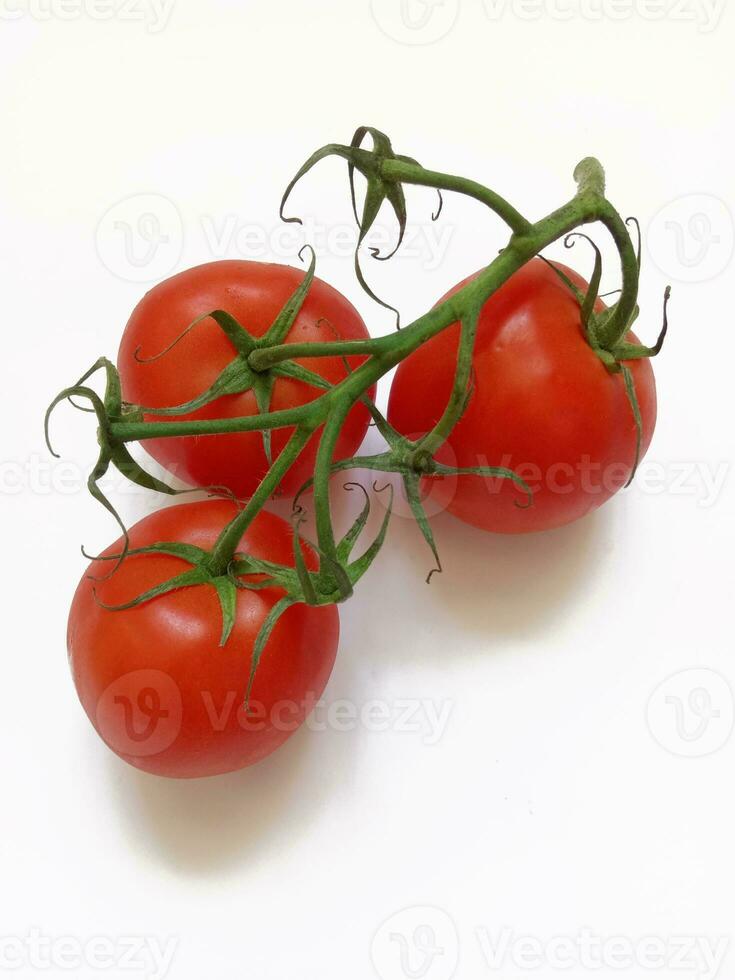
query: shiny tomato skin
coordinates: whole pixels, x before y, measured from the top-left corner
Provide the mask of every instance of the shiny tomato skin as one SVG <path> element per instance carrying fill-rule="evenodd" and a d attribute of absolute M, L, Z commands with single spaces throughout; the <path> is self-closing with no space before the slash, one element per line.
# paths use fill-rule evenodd
<path fill-rule="evenodd" d="M 182 778 L 209 776 L 237 770 L 256 763 L 279 747 L 300 725 L 327 685 L 338 646 L 339 618 L 335 607 L 291 606 L 279 620 L 263 652 L 251 693 L 249 714 L 244 707 L 254 642 L 262 621 L 283 593 L 278 590 L 238 591 L 235 625 L 225 647 L 218 646 L 223 619 L 213 587 L 204 585 L 178 590 L 126 611 L 105 611 L 93 596 L 107 604 L 120 604 L 192 566 L 178 558 L 152 554 L 128 557 L 110 578 L 98 582 L 86 576 L 108 574 L 109 563 L 93 562 L 75 592 L 68 623 L 68 653 L 77 693 L 91 722 L 108 746 L 129 764 L 153 774 Z M 141 520 L 130 531 L 132 548 L 160 541 L 182 541 L 210 549 L 223 525 L 236 513 L 234 503 L 216 499 L 168 507 Z M 241 548 L 261 558 L 293 564 L 292 530 L 285 520 L 263 510 L 241 540 Z M 118 553 L 122 541 L 116 541 L 105 554 Z"/>
<path fill-rule="evenodd" d="M 241 260 L 224 260 L 200 265 L 173 276 L 151 289 L 132 312 L 121 341 L 118 362 L 125 400 L 135 404 L 153 407 L 170 407 L 188 402 L 208 388 L 234 356 L 234 348 L 212 319 L 202 322 L 164 356 L 150 363 L 141 363 L 133 356 L 140 347 L 139 358 L 148 358 L 166 349 L 196 318 L 216 309 L 224 309 L 257 338 L 267 332 L 285 303 L 302 281 L 305 272 L 288 266 Z M 239 497 L 251 496 L 268 468 L 260 432 L 145 440 L 144 446 L 151 455 L 177 477 L 193 486 L 225 485 Z M 342 294 L 316 277 L 286 341 L 298 343 L 368 338 L 368 331 L 358 312 Z M 249 416 L 257 413 L 255 395 L 249 391 L 220 398 L 199 410 L 176 419 L 210 419 Z M 271 411 L 299 406 L 319 396 L 324 391 L 292 379 L 278 378 L 274 386 Z M 358 403 L 347 418 L 336 447 L 337 457 L 353 456 L 363 439 L 370 421 L 366 408 Z M 319 434 L 315 434 L 279 487 L 283 494 L 294 494 L 312 475 Z M 301 364 L 335 384 L 347 375 L 341 357 L 299 360 Z M 292 429 L 279 429 L 272 433 L 272 450 L 274 458 L 282 450 Z M 358 367 L 363 358 L 349 358 L 350 368 Z"/>
<path fill-rule="evenodd" d="M 596 509 L 627 483 L 635 459 L 636 425 L 621 374 L 611 374 L 585 341 L 578 303 L 566 285 L 542 259 L 531 260 L 485 303 L 479 319 L 473 366 L 473 392 L 467 411 L 436 458 L 455 466 L 492 465 L 510 467 L 526 479 L 533 491 L 533 505 L 521 510 L 526 497 L 509 482 L 470 476 L 430 480 L 433 505 L 445 508 L 466 523 L 494 532 L 517 533 L 540 531 L 568 524 Z M 413 438 L 431 429 L 443 412 L 453 383 L 459 328 L 456 323 L 416 351 L 398 367 L 390 392 L 389 419 L 399 431 Z M 647 452 L 655 427 L 657 406 L 654 375 L 649 360 L 630 361 L 642 417 L 642 453 Z M 587 284 L 573 270 L 559 266 L 584 291 Z M 449 293 L 448 297 L 474 278 L 470 277 Z"/>

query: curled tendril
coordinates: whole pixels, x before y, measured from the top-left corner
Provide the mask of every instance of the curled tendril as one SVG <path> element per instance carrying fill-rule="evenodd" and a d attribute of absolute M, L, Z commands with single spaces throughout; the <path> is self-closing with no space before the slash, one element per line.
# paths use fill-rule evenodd
<path fill-rule="evenodd" d="M 94 414 L 94 409 L 76 402 L 73 396 L 69 396 L 67 400 L 75 409 L 84 413 L 90 414 Z"/>
<path fill-rule="evenodd" d="M 294 499 L 291 513 L 290 518 L 292 522 L 296 519 L 306 518 L 307 512 L 305 507 L 299 503 Z"/>
<path fill-rule="evenodd" d="M 625 392 L 634 419 L 636 435 L 634 457 L 629 480 L 626 487 L 632 483 L 640 463 L 643 435 L 643 424 L 634 375 L 625 362 L 658 356 L 662 348 L 668 331 L 668 305 L 672 289 L 667 286 L 664 296 L 663 325 L 654 347 L 631 343 L 627 340 L 628 332 L 639 313 L 636 306 L 623 338 L 612 346 L 606 346 L 601 339 L 606 333 L 606 328 L 615 314 L 617 306 L 612 306 L 599 313 L 594 311 L 601 278 L 602 261 L 599 248 L 589 236 L 581 232 L 574 232 L 567 235 L 564 240 L 565 247 L 572 248 L 577 238 L 585 239 L 593 248 L 595 253 L 595 268 L 587 294 L 583 294 L 562 270 L 545 260 L 572 291 L 580 303 L 582 320 L 590 344 L 610 372 L 621 374 Z M 637 234 L 636 262 L 640 272 L 642 239 L 640 224 L 636 217 L 629 217 L 624 224 L 635 227 Z M 622 290 L 615 290 L 603 296 L 615 295 Z"/>
<path fill-rule="evenodd" d="M 169 495 L 176 495 L 200 491 L 232 496 L 232 492 L 226 487 L 216 486 L 176 489 L 146 471 L 132 456 L 124 443 L 113 436 L 113 424 L 123 419 L 123 403 L 119 372 L 107 358 L 100 358 L 79 380 L 75 385 L 60 392 L 53 400 L 47 409 L 44 420 L 44 436 L 50 452 L 54 457 L 59 458 L 51 443 L 50 434 L 50 420 L 55 410 L 62 401 L 68 400 L 70 396 L 86 399 L 97 418 L 98 428 L 99 455 L 88 477 L 87 486 L 90 493 L 111 515 L 120 529 L 123 540 L 123 547 L 111 571 L 101 578 L 90 574 L 89 578 L 100 581 L 110 578 L 118 569 L 129 551 L 129 533 L 124 521 L 99 484 L 112 465 L 127 479 L 140 487 Z M 100 370 L 104 370 L 106 382 L 103 398 L 85 382 Z"/>
<path fill-rule="evenodd" d="M 631 216 L 625 220 L 625 225 L 628 226 L 632 225 L 636 228 L 637 237 L 636 254 L 638 270 L 641 271 L 642 257 L 642 235 L 640 223 L 637 217 Z"/>
<path fill-rule="evenodd" d="M 590 341 L 594 347 L 597 343 L 596 321 L 593 314 L 598 297 L 602 273 L 602 256 L 599 248 L 591 237 L 581 232 L 573 232 L 566 236 L 564 242 L 565 248 L 573 248 L 578 238 L 587 242 L 593 249 L 595 258 L 593 272 L 588 289 L 581 306 L 581 314 L 584 327 Z"/>
<path fill-rule="evenodd" d="M 133 353 L 134 360 L 141 364 L 148 364 L 153 363 L 162 358 L 172 350 L 201 323 L 210 318 L 210 311 L 199 316 L 193 321 L 162 350 L 157 354 L 147 357 L 140 356 L 141 344 L 136 347 Z"/>
<path fill-rule="evenodd" d="M 407 213 L 405 195 L 401 181 L 397 178 L 388 176 L 384 168 L 385 161 L 395 161 L 419 166 L 413 158 L 396 154 L 388 137 L 375 127 L 362 126 L 357 128 L 349 145 L 329 144 L 314 153 L 302 166 L 287 187 L 281 202 L 280 213 L 282 220 L 302 224 L 300 217 L 286 217 L 285 207 L 295 186 L 317 163 L 331 156 L 341 157 L 347 161 L 350 197 L 353 212 L 359 231 L 354 258 L 355 274 L 362 288 L 376 303 L 394 313 L 396 317 L 396 324 L 400 329 L 400 313 L 395 307 L 380 298 L 367 283 L 360 262 L 360 250 L 376 220 L 383 204 L 388 202 L 398 222 L 398 234 L 395 247 L 384 255 L 375 247 L 370 249 L 372 257 L 381 261 L 386 261 L 395 255 L 404 240 L 407 222 Z M 358 170 L 368 183 L 362 205 L 358 207 L 356 180 Z M 372 140 L 372 148 L 367 148 L 363 145 L 368 137 Z"/>
<path fill-rule="evenodd" d="M 368 498 L 368 494 L 366 489 L 364 485 L 358 481 L 348 481 L 343 484 L 343 489 L 349 492 L 356 490 L 356 489 L 362 492 L 366 499 Z"/>

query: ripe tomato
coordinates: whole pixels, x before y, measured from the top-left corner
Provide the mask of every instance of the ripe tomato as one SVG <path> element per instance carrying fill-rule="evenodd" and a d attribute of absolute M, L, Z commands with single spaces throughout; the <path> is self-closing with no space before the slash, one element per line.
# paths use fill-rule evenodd
<path fill-rule="evenodd" d="M 235 624 L 225 646 L 219 645 L 223 617 L 213 585 L 198 585 L 173 591 L 126 611 L 108 611 L 99 604 L 119 605 L 191 567 L 180 558 L 151 553 L 127 558 L 112 576 L 98 582 L 83 576 L 74 596 L 68 624 L 68 649 L 74 681 L 84 709 L 103 740 L 124 760 L 150 773 L 174 777 L 208 776 L 247 767 L 271 753 L 294 732 L 325 688 L 335 660 L 340 622 L 335 606 L 314 608 L 302 604 L 290 607 L 278 621 L 264 649 L 254 680 L 248 710 L 244 708 L 254 642 L 262 623 L 283 592 L 277 589 L 237 591 Z M 169 507 L 143 519 L 129 531 L 132 549 L 163 541 L 180 541 L 209 550 L 236 508 L 229 500 L 210 500 Z M 262 510 L 243 538 L 240 547 L 256 557 L 292 565 L 293 539 L 291 527 L 277 516 Z M 110 562 L 93 561 L 88 573 L 99 578 L 109 572 Z M 119 540 L 104 553 L 117 554 L 123 543 Z"/>
<path fill-rule="evenodd" d="M 164 408 L 186 403 L 206 391 L 235 356 L 234 347 L 212 319 L 204 320 L 163 356 L 144 364 L 134 357 L 149 358 L 166 349 L 197 318 L 219 308 L 228 312 L 255 338 L 265 334 L 304 277 L 304 272 L 287 266 L 249 261 L 227 260 L 200 265 L 169 278 L 147 293 L 132 313 L 121 342 L 118 361 L 125 400 L 138 405 Z M 260 432 L 145 440 L 144 445 L 150 454 L 176 476 L 194 486 L 224 485 L 241 497 L 251 496 L 269 467 Z M 365 324 L 351 303 L 329 284 L 314 278 L 304 303 L 285 341 L 297 343 L 369 338 Z M 177 420 L 241 417 L 258 413 L 252 389 L 242 393 L 224 396 L 189 414 L 176 416 Z M 318 397 L 324 391 L 298 380 L 280 377 L 275 380 L 270 407 L 273 411 L 297 407 Z M 347 418 L 336 447 L 337 458 L 353 455 L 364 438 L 370 418 L 364 406 L 357 404 Z M 318 440 L 317 432 L 281 483 L 280 492 L 294 494 L 312 475 Z M 299 363 L 334 384 L 347 375 L 342 357 L 299 360 Z M 272 458 L 281 453 L 292 429 L 282 429 L 272 432 Z M 364 358 L 350 358 L 353 370 Z M 148 413 L 147 421 L 158 417 Z"/>
<path fill-rule="evenodd" d="M 485 303 L 479 318 L 473 364 L 473 391 L 467 410 L 436 458 L 456 467 L 486 465 L 510 467 L 526 480 L 533 492 L 533 505 L 523 510 L 524 494 L 509 481 L 468 476 L 431 480 L 432 499 L 465 522 L 489 531 L 512 533 L 544 530 L 570 523 L 598 507 L 625 485 L 631 474 L 636 452 L 636 424 L 621 375 L 609 372 L 585 340 L 578 303 L 568 287 L 543 260 L 536 258 L 523 267 Z M 442 414 L 452 388 L 460 327 L 457 323 L 415 352 L 399 366 L 390 392 L 389 419 L 398 431 L 415 438 L 431 429 Z M 641 456 L 650 444 L 656 421 L 656 389 L 649 360 L 630 361 L 642 418 Z M 558 266 L 584 292 L 588 284 L 572 270 Z M 598 300 L 598 312 L 606 307 Z"/>

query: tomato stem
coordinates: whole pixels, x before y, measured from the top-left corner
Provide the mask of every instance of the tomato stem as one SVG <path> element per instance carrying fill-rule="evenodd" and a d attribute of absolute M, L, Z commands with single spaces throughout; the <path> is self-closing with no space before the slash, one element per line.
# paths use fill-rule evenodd
<path fill-rule="evenodd" d="M 313 428 L 302 424 L 296 428 L 283 450 L 274 461 L 253 495 L 242 510 L 222 531 L 214 547 L 210 564 L 210 569 L 213 575 L 224 575 L 233 559 L 243 535 L 269 498 L 276 492 L 281 481 L 295 461 L 313 433 Z"/>
<path fill-rule="evenodd" d="M 434 171 L 426 170 L 417 164 L 388 159 L 382 165 L 382 173 L 388 179 L 397 180 L 403 183 L 429 187 L 442 191 L 456 191 L 478 201 L 486 206 L 506 222 L 512 231 L 517 234 L 524 234 L 530 231 L 532 227 L 531 223 L 524 217 L 508 202 L 494 191 L 473 180 Z"/>
<path fill-rule="evenodd" d="M 625 345 L 626 336 L 637 313 L 640 257 L 625 222 L 605 196 L 605 174 L 600 162 L 590 157 L 580 161 L 574 172 L 578 190 L 569 202 L 533 224 L 496 192 L 472 180 L 423 168 L 416 160 L 395 153 L 388 138 L 377 130 L 360 126 L 350 145 L 331 144 L 313 153 L 289 185 L 281 204 L 281 214 L 295 183 L 323 159 L 334 155 L 348 162 L 352 203 L 360 231 L 354 267 L 366 292 L 384 306 L 364 280 L 357 255 L 384 202 L 389 203 L 399 223 L 398 249 L 406 227 L 405 185 L 429 187 L 441 192 L 458 192 L 483 204 L 506 223 L 511 233 L 508 243 L 480 274 L 447 299 L 398 332 L 375 339 L 301 344 L 284 342 L 314 275 L 314 252 L 306 278 L 260 343 L 249 343 L 240 353 L 243 371 L 255 373 L 267 389 L 280 371 L 312 384 L 316 376 L 294 361 L 301 358 L 342 357 L 348 369 L 345 378 L 300 407 L 268 412 L 266 399 L 259 414 L 237 418 L 143 421 L 141 414 L 124 412 L 116 373 L 106 361 L 108 392 L 104 402 L 82 382 L 61 394 L 54 403 L 71 395 L 88 399 L 99 418 L 103 455 L 100 471 L 112 462 L 142 484 L 173 492 L 132 467 L 125 443 L 154 439 L 293 429 L 285 447 L 272 464 L 251 498 L 223 530 L 208 561 L 208 571 L 215 577 L 229 575 L 243 534 L 320 428 L 313 482 L 320 571 L 292 601 L 321 602 L 343 599 L 370 564 L 385 535 L 388 514 L 378 537 L 362 558 L 347 565 L 345 556 L 365 523 L 366 511 L 349 535 L 337 544 L 329 497 L 329 479 L 334 472 L 355 461 L 335 460 L 336 443 L 348 413 L 360 401 L 366 404 L 389 443 L 389 452 L 363 460 L 375 470 L 400 473 L 409 492 L 412 509 L 439 566 L 439 559 L 417 490 L 422 473 L 444 471 L 432 457 L 448 438 L 465 410 L 471 390 L 472 361 L 479 313 L 488 299 L 534 256 L 587 223 L 598 222 L 610 233 L 620 258 L 622 281 L 619 300 L 602 315 L 593 313 L 600 272 L 598 256 L 591 293 L 580 302 L 589 340 L 610 370 L 621 370 L 622 360 L 655 355 L 660 348 Z M 393 432 L 367 396 L 373 385 L 423 344 L 457 322 L 461 324 L 454 381 L 449 401 L 435 427 L 414 444 Z M 365 201 L 358 209 L 354 180 L 356 170 L 368 181 Z M 226 311 L 215 311 L 223 329 L 234 329 Z M 634 409 L 637 404 L 629 370 L 624 375 Z M 496 471 L 525 488 L 522 480 L 510 471 Z M 348 367 L 349 356 L 363 359 L 355 369 Z M 368 135 L 374 141 L 372 150 L 362 145 Z"/>

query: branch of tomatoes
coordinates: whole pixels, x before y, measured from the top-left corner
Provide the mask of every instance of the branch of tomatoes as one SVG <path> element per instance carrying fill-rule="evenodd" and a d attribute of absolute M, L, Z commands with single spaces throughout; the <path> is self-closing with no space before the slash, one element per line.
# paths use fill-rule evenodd
<path fill-rule="evenodd" d="M 226 525 L 210 550 L 177 549 L 177 542 L 157 543 L 135 553 L 166 550 L 187 560 L 192 568 L 117 608 L 145 603 L 169 590 L 207 582 L 216 589 L 223 615 L 222 644 L 230 634 L 235 590 L 278 586 L 285 595 L 262 626 L 255 647 L 250 685 L 263 648 L 280 615 L 294 603 L 318 606 L 344 601 L 373 561 L 385 537 L 391 506 L 375 540 L 358 560 L 351 557 L 353 548 L 367 521 L 369 502 L 349 532 L 338 541 L 329 496 L 329 481 L 335 472 L 357 466 L 400 476 L 413 514 L 440 570 L 439 556 L 419 490 L 426 476 L 497 478 L 515 485 L 521 493 L 516 506 L 527 507 L 532 501 L 529 486 L 514 470 L 503 466 L 449 466 L 436 456 L 464 415 L 472 395 L 472 367 L 479 317 L 488 300 L 543 250 L 561 238 L 570 247 L 581 226 L 598 221 L 609 231 L 620 257 L 622 284 L 618 301 L 602 311 L 597 306 L 603 260 L 595 244 L 595 270 L 586 292 L 556 266 L 551 266 L 578 302 L 586 340 L 609 372 L 622 374 L 637 432 L 634 472 L 640 455 L 642 423 L 634 379 L 627 362 L 655 356 L 660 350 L 667 324 L 654 348 L 628 342 L 627 335 L 636 318 L 641 246 L 635 247 L 627 224 L 606 198 L 603 167 L 593 157 L 581 161 L 574 173 L 578 191 L 569 202 L 533 224 L 494 191 L 466 178 L 424 169 L 415 159 L 394 153 L 389 137 L 371 127 L 360 127 L 349 145 L 331 144 L 318 150 L 305 162 L 287 188 L 280 206 L 285 222 L 284 209 L 295 184 L 320 161 L 334 155 L 347 161 L 351 196 L 359 233 L 355 259 L 355 272 L 365 292 L 384 307 L 395 309 L 374 294 L 360 266 L 360 249 L 386 201 L 393 210 L 399 225 L 398 243 L 388 255 L 372 250 L 374 259 L 389 260 L 403 240 L 407 219 L 404 185 L 434 187 L 441 201 L 443 192 L 459 192 L 489 207 L 512 231 L 506 247 L 477 276 L 406 327 L 382 338 L 289 344 L 287 336 L 308 295 L 314 277 L 315 259 L 313 251 L 308 271 L 267 332 L 256 338 L 224 308 L 200 315 L 169 347 L 142 362 L 161 358 L 202 320 L 212 319 L 232 345 L 235 357 L 211 385 L 192 400 L 162 408 L 125 403 L 115 366 L 102 358 L 78 383 L 57 395 L 46 418 L 61 400 L 85 399 L 99 419 L 100 458 L 90 478 L 90 490 L 115 516 L 124 532 L 124 548 L 115 558 L 115 570 L 128 551 L 128 533 L 98 483 L 111 464 L 138 485 L 165 493 L 179 493 L 144 471 L 125 448 L 130 442 L 260 431 L 269 467 L 254 492 Z M 418 438 L 406 437 L 380 413 L 369 394 L 378 380 L 454 324 L 460 324 L 453 384 L 445 408 L 436 422 Z M 265 563 L 238 550 L 243 537 L 309 443 L 319 436 L 313 475 L 295 497 L 313 485 L 318 568 L 306 569 L 300 537 L 301 509 L 294 507 L 293 565 Z M 337 444 L 348 415 L 358 403 L 366 406 L 388 447 L 376 455 L 337 458 Z M 258 414 L 231 418 L 177 419 L 226 395 L 252 390 L 257 402 Z M 318 397 L 290 409 L 270 410 L 275 379 L 290 378 L 319 389 Z M 346 368 L 344 379 L 332 384 L 299 363 L 300 359 L 343 358 Z M 104 368 L 108 385 L 102 400 L 86 383 L 92 371 Z M 292 430 L 285 447 L 273 458 L 270 434 L 284 429 Z M 362 208 L 358 207 L 355 178 L 358 171 L 367 183 Z M 148 422 L 143 416 L 154 412 L 166 420 Z"/>

